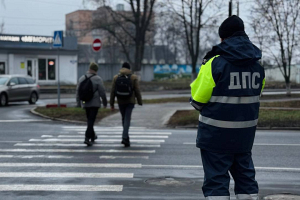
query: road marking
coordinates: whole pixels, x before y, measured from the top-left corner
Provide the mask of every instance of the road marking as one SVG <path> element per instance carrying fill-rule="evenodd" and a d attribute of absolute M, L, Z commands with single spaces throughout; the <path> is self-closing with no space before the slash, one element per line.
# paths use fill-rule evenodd
<path fill-rule="evenodd" d="M 261 143 L 254 143 L 254 146 L 300 146 L 300 144 L 275 144 Z M 186 145 L 196 145 L 196 143 L 192 143 L 186 142 L 182 144 Z"/>
<path fill-rule="evenodd" d="M 82 150 L 64 149 L 0 149 L 0 152 L 56 152 L 73 153 L 155 153 L 155 150 L 117 150 L 113 149 L 107 150 L 98 150 L 88 149 Z"/>
<path fill-rule="evenodd" d="M 86 126 L 64 126 L 61 128 L 66 129 L 85 129 L 88 127 Z M 123 129 L 123 128 L 122 126 L 108 127 L 100 127 L 94 126 L 94 129 Z M 130 127 L 130 129 L 148 129 L 145 127 Z"/>
<path fill-rule="evenodd" d="M 27 172 L 3 172 L 5 173 L 0 173 L 0 176 L 1 178 L 6 177 L 21 177 L 42 178 L 67 178 L 133 178 L 133 173 L 43 173 L 39 172 L 35 173 Z"/>
<path fill-rule="evenodd" d="M 49 155 L 51 156 L 45 155 L 21 155 L 23 156 L 19 155 L 0 155 L 0 158 L 20 158 L 25 159 L 40 158 L 58 159 L 70 159 L 74 157 L 75 156 L 70 156 L 54 155 Z"/>
<path fill-rule="evenodd" d="M 142 168 L 142 165 L 140 164 L 130 164 L 120 163 L 122 164 L 114 163 L 0 163 L 0 167 L 59 167 L 78 168 Z M 0 187 L 1 189 L 1 185 L 0 183 Z"/>
<path fill-rule="evenodd" d="M 170 132 L 130 132 L 130 135 L 172 135 L 172 133 Z M 106 135 L 122 135 L 122 133 L 120 132 L 114 132 L 116 131 L 113 132 L 97 133 L 97 135 L 105 134 Z M 85 132 L 76 132 L 79 134 L 85 134 Z"/>
<path fill-rule="evenodd" d="M 169 137 L 167 136 L 152 136 L 136 135 L 131 135 L 130 138 L 153 138 L 166 139 Z M 58 138 L 83 138 L 86 136 L 80 135 L 59 135 Z M 100 138 L 121 138 L 122 140 L 122 135 L 97 135 L 99 139 Z M 52 137 L 54 136 L 46 135 L 42 135 L 42 137 Z"/>
<path fill-rule="evenodd" d="M 197 165 L 142 165 L 142 168 L 155 168 L 178 169 L 203 169 L 203 166 Z M 300 172 L 300 168 L 290 168 L 272 167 L 255 167 L 256 171 L 263 171 L 280 172 Z"/>
<path fill-rule="evenodd" d="M 40 137 L 45 138 L 50 138 L 54 136 L 52 135 L 43 135 Z"/>
<path fill-rule="evenodd" d="M 149 156 L 101 156 L 98 158 L 103 159 L 149 159 Z"/>
<path fill-rule="evenodd" d="M 20 119 L 18 120 L 0 120 L 0 123 L 9 123 L 20 122 L 18 123 L 27 122 L 49 122 L 52 120 L 45 120 L 31 119 Z"/>
<path fill-rule="evenodd" d="M 28 141 L 33 142 L 83 142 L 83 139 L 31 139 Z M 164 140 L 145 140 L 135 139 L 131 139 L 130 142 L 143 143 L 163 143 L 166 141 Z M 101 139 L 101 142 L 115 142 L 120 143 L 120 140 L 118 139 Z"/>
<path fill-rule="evenodd" d="M 27 185 L 19 184 L 17 185 L 0 185 L 0 191 L 76 191 L 93 192 L 97 192 L 108 191 L 113 192 L 111 191 L 120 192 L 124 189 L 122 185 L 96 185 L 98 186 L 90 185 L 43 185 Z"/>
<path fill-rule="evenodd" d="M 54 147 L 59 146 L 66 147 L 64 146 L 73 147 L 86 147 L 86 145 L 84 144 L 76 144 L 58 143 L 42 143 L 44 144 L 36 143 L 18 143 L 13 146 L 43 146 Z M 93 144 L 93 147 L 124 147 L 124 145 L 122 144 Z M 141 144 L 142 145 L 136 144 L 131 144 L 131 147 L 138 147 L 157 148 L 161 147 L 160 145 L 148 144 L 145 145 Z"/>

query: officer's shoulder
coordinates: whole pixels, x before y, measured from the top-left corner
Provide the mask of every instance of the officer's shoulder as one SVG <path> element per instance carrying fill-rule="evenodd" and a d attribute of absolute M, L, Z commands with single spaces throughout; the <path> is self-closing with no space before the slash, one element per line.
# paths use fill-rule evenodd
<path fill-rule="evenodd" d="M 207 64 L 208 62 L 213 60 L 214 61 L 219 59 L 221 57 L 217 55 L 218 56 L 215 56 L 208 58 L 203 59 L 202 64 L 203 65 Z"/>

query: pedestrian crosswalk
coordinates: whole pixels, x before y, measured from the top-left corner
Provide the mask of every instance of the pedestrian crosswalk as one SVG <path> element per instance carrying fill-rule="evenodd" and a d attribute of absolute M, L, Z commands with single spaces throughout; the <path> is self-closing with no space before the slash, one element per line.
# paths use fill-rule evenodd
<path fill-rule="evenodd" d="M 131 127 L 130 134 L 131 148 L 126 148 L 120 143 L 122 138 L 122 127 L 95 127 L 95 131 L 98 135 L 98 139 L 92 147 L 87 147 L 83 144 L 85 127 L 83 126 L 62 126 L 60 130 L 52 133 L 42 134 L 40 136 L 31 138 L 26 141 L 16 141 L 12 143 L 10 148 L 0 148 L 0 178 L 5 178 L 5 183 L 0 184 L 0 191 L 66 191 L 97 192 L 123 192 L 126 181 L 121 184 L 118 182 L 109 182 L 109 180 L 127 180 L 134 179 L 134 173 L 136 169 L 141 169 L 143 161 L 149 160 L 154 153 L 171 137 L 172 133 L 167 131 L 161 131 L 149 130 L 143 127 Z M 96 180 L 94 179 L 104 180 L 103 184 L 99 183 L 95 184 L 85 184 L 90 180 Z M 41 179 L 54 181 L 58 184 L 41 184 Z M 63 179 L 67 179 L 66 184 L 61 184 Z M 69 184 L 73 180 L 77 180 L 75 184 Z"/>

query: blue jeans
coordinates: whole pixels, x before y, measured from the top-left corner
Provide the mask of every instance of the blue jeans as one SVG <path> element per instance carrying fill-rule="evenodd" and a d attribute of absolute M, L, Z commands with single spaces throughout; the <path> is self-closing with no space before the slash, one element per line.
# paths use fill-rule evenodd
<path fill-rule="evenodd" d="M 255 179 L 255 170 L 254 165 L 252 159 L 252 152 L 244 153 L 233 154 L 227 153 L 216 153 L 208 151 L 201 150 L 201 154 L 204 172 L 205 173 L 203 186 L 202 189 L 205 197 L 212 196 L 230 196 L 229 189 L 230 177 L 228 172 L 230 172 L 235 182 L 234 190 L 236 195 L 247 194 L 258 194 L 258 185 Z"/>
<path fill-rule="evenodd" d="M 129 130 L 131 118 L 132 111 L 134 107 L 134 104 L 119 104 L 119 108 L 122 118 L 123 133 L 122 137 L 124 138 L 122 139 L 129 139 Z"/>

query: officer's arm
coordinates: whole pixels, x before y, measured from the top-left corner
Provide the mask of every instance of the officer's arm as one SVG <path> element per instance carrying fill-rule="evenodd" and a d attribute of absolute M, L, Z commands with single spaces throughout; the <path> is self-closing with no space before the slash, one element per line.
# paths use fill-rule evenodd
<path fill-rule="evenodd" d="M 200 71 L 196 80 L 190 85 L 191 87 L 191 97 L 190 102 L 191 104 L 196 110 L 201 111 L 202 107 L 209 102 L 210 99 L 212 95 L 213 89 L 216 85 L 212 75 L 212 62 L 215 57 L 206 62 L 203 66 L 202 64 Z"/>

